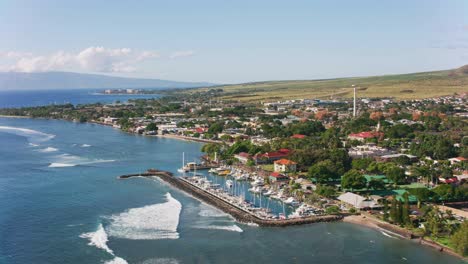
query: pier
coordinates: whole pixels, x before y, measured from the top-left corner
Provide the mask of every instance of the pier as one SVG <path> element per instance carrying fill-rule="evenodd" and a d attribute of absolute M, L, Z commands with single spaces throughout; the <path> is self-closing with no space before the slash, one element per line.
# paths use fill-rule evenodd
<path fill-rule="evenodd" d="M 265 219 L 252 212 L 241 207 L 213 193 L 199 187 L 182 177 L 174 177 L 172 173 L 153 169 L 151 169 L 144 173 L 137 174 L 123 175 L 118 178 L 125 179 L 132 177 L 143 176 L 155 176 L 177 188 L 207 203 L 218 208 L 224 212 L 229 214 L 234 217 L 237 221 L 245 223 L 254 223 L 260 226 L 279 227 L 307 224 L 321 222 L 329 222 L 342 220 L 342 215 L 327 215 L 313 216 L 285 219 Z"/>

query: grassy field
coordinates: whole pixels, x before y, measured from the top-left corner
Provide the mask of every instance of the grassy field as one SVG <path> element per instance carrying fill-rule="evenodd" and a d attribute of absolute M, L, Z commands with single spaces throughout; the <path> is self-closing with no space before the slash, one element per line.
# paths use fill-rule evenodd
<path fill-rule="evenodd" d="M 368 77 L 344 78 L 321 80 L 274 81 L 261 82 L 219 86 L 213 88 L 220 88 L 224 91 L 220 99 L 250 102 L 267 101 L 274 101 L 288 99 L 310 98 L 329 99 L 352 97 L 352 84 L 358 87 L 358 97 L 392 97 L 398 99 L 413 99 L 424 98 L 447 95 L 458 93 L 468 92 L 468 65 L 460 68 L 452 70 L 395 75 L 391 75 Z M 212 88 L 202 88 L 189 91 L 205 91 Z"/>

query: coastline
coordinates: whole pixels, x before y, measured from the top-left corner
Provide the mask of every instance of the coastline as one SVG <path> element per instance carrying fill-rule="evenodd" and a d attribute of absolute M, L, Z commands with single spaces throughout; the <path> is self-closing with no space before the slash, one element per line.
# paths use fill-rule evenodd
<path fill-rule="evenodd" d="M 0 115 L 0 118 L 29 118 L 33 119 L 33 117 L 27 116 L 21 116 L 5 115 Z"/>
<path fill-rule="evenodd" d="M 407 239 L 416 243 L 433 248 L 434 250 L 457 257 L 465 261 L 468 260 L 467 258 L 457 253 L 452 249 L 440 244 L 433 241 L 427 238 L 421 237 L 415 237 L 411 231 L 399 227 L 379 220 L 373 217 L 366 215 L 350 215 L 344 217 L 342 221 L 348 223 L 362 226 L 383 232 L 387 236 L 391 235 L 396 236 L 402 239 Z"/>
<path fill-rule="evenodd" d="M 411 232 L 405 229 L 379 220 L 367 215 L 348 215 L 340 219 L 344 222 L 362 226 L 386 233 L 389 233 L 400 238 L 407 239 L 421 245 L 429 246 L 435 250 L 454 256 L 467 262 L 468 259 L 457 253 L 451 249 L 427 238 L 415 238 Z M 163 135 L 141 135 L 142 136 L 166 138 L 187 141 L 207 143 L 223 143 L 222 141 L 194 138 L 171 134 L 167 134 Z M 39 118 L 28 116 L 20 116 L 0 115 L 0 118 L 43 119 L 52 119 L 54 118 Z M 83 123 L 95 124 L 104 126 L 113 127 L 112 125 L 97 121 L 91 120 Z M 120 131 L 135 135 L 140 135 L 126 131 L 119 129 Z M 54 119 L 56 120 L 60 120 L 74 122 L 74 121 L 66 119 Z"/>

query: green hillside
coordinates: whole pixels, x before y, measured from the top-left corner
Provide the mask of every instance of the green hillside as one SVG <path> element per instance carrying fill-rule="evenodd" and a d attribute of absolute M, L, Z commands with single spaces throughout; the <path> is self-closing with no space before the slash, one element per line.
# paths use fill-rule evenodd
<path fill-rule="evenodd" d="M 221 98 L 227 100 L 256 101 L 267 101 L 287 99 L 308 98 L 318 98 L 325 99 L 345 97 L 352 97 L 352 84 L 358 87 L 358 97 L 392 97 L 398 99 L 402 99 L 425 98 L 437 96 L 450 95 L 456 93 L 468 92 L 468 65 L 456 69 L 450 70 L 407 74 L 366 77 L 329 79 L 325 80 L 270 81 L 220 86 L 191 90 L 190 92 L 217 88 L 224 89 Z"/>

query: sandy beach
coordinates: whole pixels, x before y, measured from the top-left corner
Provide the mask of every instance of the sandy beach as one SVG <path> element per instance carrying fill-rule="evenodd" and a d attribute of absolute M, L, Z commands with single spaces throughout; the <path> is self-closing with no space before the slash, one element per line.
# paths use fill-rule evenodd
<path fill-rule="evenodd" d="M 390 237 L 408 239 L 420 244 L 423 245 L 429 246 L 441 252 L 449 254 L 458 257 L 462 259 L 467 260 L 466 258 L 455 252 L 451 249 L 435 242 L 427 238 L 416 237 L 409 231 L 405 229 L 382 221 L 375 218 L 371 216 L 365 215 L 350 215 L 343 218 L 343 222 L 345 222 L 359 225 L 374 229 L 379 231 L 383 234 Z"/>

